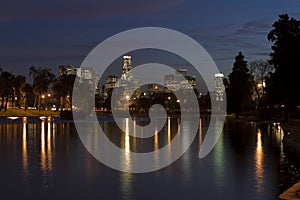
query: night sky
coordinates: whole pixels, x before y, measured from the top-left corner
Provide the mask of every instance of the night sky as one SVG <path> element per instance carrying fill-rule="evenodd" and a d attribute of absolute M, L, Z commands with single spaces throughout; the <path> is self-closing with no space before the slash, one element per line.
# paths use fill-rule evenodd
<path fill-rule="evenodd" d="M 254 1 L 232 0 L 150 0 L 135 0 L 131 1 L 111 0 L 89 0 L 85 1 L 73 0 L 54 0 L 50 1 L 32 0 L 25 1 L 9 0 L 0 0 L 0 66 L 4 69 L 16 74 L 28 75 L 28 68 L 33 65 L 39 67 L 50 67 L 57 74 L 57 66 L 61 64 L 69 64 L 79 67 L 85 57 L 98 43 L 115 34 L 128 29 L 150 26 L 170 28 L 186 34 L 199 42 L 210 54 L 221 71 L 226 75 L 230 73 L 235 56 L 240 50 L 245 54 L 248 61 L 261 58 L 267 59 L 271 49 L 271 43 L 267 41 L 267 33 L 272 29 L 272 25 L 278 18 L 279 14 L 287 13 L 292 17 L 300 20 L 300 0 L 260 0 Z M 173 60 L 170 64 L 177 65 Z"/>

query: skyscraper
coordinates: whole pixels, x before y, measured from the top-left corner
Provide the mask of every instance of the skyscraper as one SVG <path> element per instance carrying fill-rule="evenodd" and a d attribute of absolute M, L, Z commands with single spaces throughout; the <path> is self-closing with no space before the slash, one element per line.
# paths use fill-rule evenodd
<path fill-rule="evenodd" d="M 129 101 L 131 98 L 135 98 L 139 96 L 141 92 L 140 88 L 139 87 L 139 80 L 137 80 L 134 78 L 131 69 L 132 71 L 132 65 L 131 56 L 127 55 L 123 56 L 123 67 L 121 77 L 118 83 L 116 88 L 121 89 L 122 93 L 120 100 L 116 105 L 115 109 L 118 109 L 123 110 L 127 107 L 129 106 Z"/>
<path fill-rule="evenodd" d="M 216 99 L 214 100 L 219 101 L 223 101 L 223 96 L 225 91 L 224 82 L 223 84 L 224 75 L 221 73 L 217 73 L 217 75 L 216 73 L 214 77 L 215 89 Z"/>
<path fill-rule="evenodd" d="M 132 67 L 131 56 L 127 55 L 125 56 L 123 56 L 123 67 L 121 79 L 125 81 L 131 81 L 133 77 L 132 78 L 132 73 L 131 71 Z"/>
<path fill-rule="evenodd" d="M 175 73 L 176 74 L 166 75 L 165 75 L 164 79 L 164 83 L 167 88 L 173 91 L 176 91 L 184 89 L 195 89 L 196 87 L 196 78 L 193 76 L 191 76 L 187 75 L 187 69 L 177 69 Z"/>

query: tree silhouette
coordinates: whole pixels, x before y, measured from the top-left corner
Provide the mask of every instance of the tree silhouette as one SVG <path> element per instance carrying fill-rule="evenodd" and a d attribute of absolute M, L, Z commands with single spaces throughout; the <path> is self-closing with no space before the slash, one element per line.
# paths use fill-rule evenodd
<path fill-rule="evenodd" d="M 3 71 L 0 76 L 0 86 L 1 102 L 0 110 L 4 109 L 6 112 L 8 103 L 9 97 L 9 96 L 13 94 L 12 84 L 14 76 L 9 72 L 5 71 Z"/>
<path fill-rule="evenodd" d="M 16 106 L 18 107 L 20 106 L 21 94 L 21 88 L 24 84 L 25 86 L 26 81 L 26 77 L 25 76 L 17 75 L 19 76 L 14 76 L 12 82 L 12 87 L 13 91 L 12 98 L 12 106 Z"/>
<path fill-rule="evenodd" d="M 26 83 L 22 85 L 20 89 L 21 93 L 21 94 L 23 98 L 24 104 L 23 102 L 24 108 L 25 112 L 26 111 L 28 106 L 28 100 L 32 97 L 33 93 L 33 87 L 28 83 Z"/>
<path fill-rule="evenodd" d="M 282 14 L 284 15 L 279 15 L 279 19 L 273 24 L 273 30 L 271 30 L 267 36 L 269 41 L 273 43 L 272 49 L 272 53 L 270 55 L 271 58 L 269 62 L 275 66 L 275 72 L 271 74 L 270 79 L 267 84 L 267 91 L 269 98 L 273 104 L 280 104 L 285 106 L 286 110 L 286 120 L 288 116 L 288 112 L 293 111 L 296 107 L 300 99 L 300 93 L 298 92 L 300 68 L 299 64 L 300 62 L 300 21 L 290 17 L 286 14 Z"/>
<path fill-rule="evenodd" d="M 54 80 L 55 76 L 52 72 L 51 74 L 51 70 L 46 68 L 37 68 L 33 66 L 31 66 L 29 70 L 29 75 L 33 77 L 33 90 L 35 94 L 38 101 L 38 110 L 42 109 L 41 108 L 41 96 L 42 94 L 47 92 L 49 87 L 53 80 Z M 35 101 L 36 103 L 36 100 Z"/>
<path fill-rule="evenodd" d="M 59 106 L 61 109 L 64 108 L 70 109 L 71 108 L 72 96 L 73 86 L 75 81 L 76 75 L 70 74 L 63 74 L 53 81 L 52 89 L 57 100 L 58 103 L 59 101 Z"/>
<path fill-rule="evenodd" d="M 230 113 L 235 113 L 237 118 L 239 118 L 239 116 L 240 112 L 244 110 L 248 105 L 252 92 L 252 78 L 247 67 L 247 61 L 244 60 L 244 56 L 240 51 L 239 53 L 235 58 L 235 63 L 234 61 L 232 72 L 229 74 L 228 79 L 229 77 L 228 83 L 226 87 L 227 99 L 228 106 L 227 107 L 227 112 Z"/>
<path fill-rule="evenodd" d="M 270 76 L 270 75 L 274 70 L 274 66 L 271 64 L 266 60 L 259 59 L 261 60 L 255 60 L 249 63 L 249 70 L 250 74 L 254 79 L 252 88 L 254 89 L 257 96 L 257 97 L 253 102 L 255 107 L 259 106 L 258 107 L 266 105 L 267 102 L 265 100 L 265 92 L 266 82 Z"/>

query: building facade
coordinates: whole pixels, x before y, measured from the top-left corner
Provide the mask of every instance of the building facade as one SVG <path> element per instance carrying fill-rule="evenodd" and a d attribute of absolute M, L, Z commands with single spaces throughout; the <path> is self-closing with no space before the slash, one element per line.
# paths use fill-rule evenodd
<path fill-rule="evenodd" d="M 224 79 L 224 75 L 221 73 L 217 73 L 216 75 L 215 73 L 214 79 L 215 95 L 215 100 L 218 101 L 223 101 L 224 99 L 225 88 L 224 85 L 223 81 Z"/>
<path fill-rule="evenodd" d="M 192 90 L 196 89 L 196 78 L 193 76 L 191 76 L 187 75 L 187 69 L 179 69 L 177 70 L 176 70 L 175 74 L 170 75 L 166 75 L 164 78 L 164 82 L 165 86 L 166 87 L 170 90 L 175 91 L 186 89 L 185 90 L 191 89 Z"/>

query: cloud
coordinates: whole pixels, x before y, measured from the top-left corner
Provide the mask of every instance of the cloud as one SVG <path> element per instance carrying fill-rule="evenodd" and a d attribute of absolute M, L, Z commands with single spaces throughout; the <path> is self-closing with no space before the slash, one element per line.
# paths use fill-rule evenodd
<path fill-rule="evenodd" d="M 0 10 L 1 15 L 0 17 L 0 21 L 18 20 L 27 19 L 60 19 L 64 18 L 69 19 L 75 18 L 108 17 L 122 15 L 138 14 L 148 12 L 154 12 L 163 10 L 184 2 L 184 0 L 167 0 L 163 1 L 157 0 L 142 0 L 144 1 L 134 0 L 125 1 L 117 0 L 112 1 L 106 0 L 102 1 L 96 0 L 63 0 L 43 1 L 27 0 L 29 1 L 9 0 L 2 0 Z"/>
<path fill-rule="evenodd" d="M 238 29 L 235 33 L 236 36 L 247 36 L 252 35 L 250 36 L 257 35 L 265 35 L 272 29 L 271 24 L 267 23 L 263 22 L 265 21 L 255 20 L 257 21 L 251 21 L 244 23 L 242 28 Z"/>

